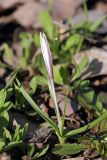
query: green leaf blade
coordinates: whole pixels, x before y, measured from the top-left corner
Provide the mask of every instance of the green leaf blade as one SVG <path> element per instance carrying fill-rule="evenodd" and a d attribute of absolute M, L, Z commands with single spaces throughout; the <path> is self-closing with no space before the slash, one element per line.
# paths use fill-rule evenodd
<path fill-rule="evenodd" d="M 67 144 L 59 145 L 57 146 L 52 149 L 52 153 L 60 155 L 72 155 L 78 153 L 87 149 L 87 146 L 82 144 L 77 144 L 73 143 L 75 144 L 65 143 Z"/>

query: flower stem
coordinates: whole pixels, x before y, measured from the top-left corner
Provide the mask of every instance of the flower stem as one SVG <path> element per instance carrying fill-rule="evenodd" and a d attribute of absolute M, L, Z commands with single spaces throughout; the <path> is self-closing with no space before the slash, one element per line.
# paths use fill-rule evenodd
<path fill-rule="evenodd" d="M 58 125 L 60 132 L 61 137 L 62 135 L 62 122 L 61 118 L 60 113 L 57 102 L 55 90 L 54 83 L 53 79 L 49 79 L 48 77 L 48 83 L 51 97 L 52 97 L 53 102 L 56 116 L 57 117 Z"/>

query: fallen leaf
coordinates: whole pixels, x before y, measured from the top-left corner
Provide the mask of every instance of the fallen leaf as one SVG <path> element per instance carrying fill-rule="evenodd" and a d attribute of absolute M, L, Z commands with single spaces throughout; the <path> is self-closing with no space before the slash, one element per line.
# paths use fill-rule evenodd
<path fill-rule="evenodd" d="M 33 1 L 28 1 L 30 2 L 26 3 L 18 8 L 13 14 L 13 16 L 14 20 L 24 27 L 32 27 L 34 24 L 39 22 L 39 15 L 41 11 L 42 10 L 44 9 L 43 4 L 42 6 L 39 2 Z"/>
<path fill-rule="evenodd" d="M 107 9 L 107 3 L 100 1 L 95 5 L 97 6 L 95 6 L 97 10 L 105 11 L 106 13 Z"/>
<path fill-rule="evenodd" d="M 0 154 L 0 160 L 11 160 L 10 154 L 9 156 L 8 154 L 4 152 L 5 153 Z"/>
<path fill-rule="evenodd" d="M 26 0 L 3 0 L 3 1 L 0 1 L 0 12 L 10 8 L 9 9 L 19 4 L 23 4 L 24 2 L 26 2 Z M 29 1 L 27 0 L 27 1 Z"/>
<path fill-rule="evenodd" d="M 8 9 L 15 8 L 15 12 L 14 10 L 13 13 L 6 16 L 7 15 L 2 16 L 0 20 L 0 23 L 3 24 L 7 24 L 15 21 L 16 22 L 20 25 L 24 27 L 30 28 L 28 27 L 30 27 L 34 29 L 41 26 L 40 22 L 39 21 L 39 15 L 42 9 L 43 10 L 49 10 L 49 5 L 47 1 L 46 0 L 42 1 L 29 0 L 25 1 L 27 0 L 6 0 L 1 2 L 0 3 L 0 7 L 1 11 L 4 11 Z M 82 0 L 76 0 L 74 4 L 74 1 L 72 0 L 55 0 L 53 1 L 52 2 L 51 11 L 53 19 L 58 20 L 63 20 L 67 18 L 72 17 L 75 13 L 76 15 L 77 8 L 82 4 Z M 28 12 L 30 14 L 25 14 Z"/>
<path fill-rule="evenodd" d="M 75 0 L 75 2 L 74 4 L 74 0 L 54 0 L 52 3 L 52 14 L 55 20 L 60 20 L 68 18 L 72 16 L 77 12 L 77 8 L 82 4 L 82 0 Z"/>
<path fill-rule="evenodd" d="M 88 13 L 88 19 L 90 22 L 94 22 L 100 18 L 102 18 L 104 16 L 105 12 L 104 11 L 90 10 Z M 86 17 L 85 16 L 84 12 L 80 13 L 82 14 L 78 14 L 73 17 L 71 21 L 73 25 L 75 25 L 80 23 L 84 21 Z"/>
<path fill-rule="evenodd" d="M 99 152 L 96 150 L 92 150 L 88 149 L 86 150 L 85 150 L 83 154 L 85 158 L 92 159 L 94 160 L 94 158 L 99 156 Z"/>
<path fill-rule="evenodd" d="M 88 50 L 78 53 L 80 54 L 76 54 L 74 58 L 77 64 L 79 64 L 81 60 L 82 60 L 84 56 L 87 56 L 89 60 L 89 64 L 82 73 L 81 77 L 83 78 L 81 79 L 88 78 L 97 76 L 106 75 L 107 75 L 107 51 L 104 50 L 99 48 L 93 48 Z"/>
<path fill-rule="evenodd" d="M 58 105 L 63 115 L 64 113 L 64 109 L 65 111 L 66 112 L 65 115 L 68 116 L 69 116 L 76 112 L 79 108 L 78 104 L 77 104 L 70 99 L 71 98 L 65 97 L 65 96 L 60 94 L 56 94 L 57 100 Z M 53 105 L 51 97 L 49 100 L 49 106 L 53 108 Z M 66 107 L 66 111 L 64 108 Z"/>
<path fill-rule="evenodd" d="M 22 160 L 30 160 L 32 159 L 28 156 L 26 155 L 22 157 Z"/>

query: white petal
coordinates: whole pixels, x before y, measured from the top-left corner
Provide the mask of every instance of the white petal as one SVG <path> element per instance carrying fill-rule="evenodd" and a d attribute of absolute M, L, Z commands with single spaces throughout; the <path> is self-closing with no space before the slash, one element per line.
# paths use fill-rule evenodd
<path fill-rule="evenodd" d="M 48 72 L 49 78 L 53 79 L 53 75 L 52 62 L 52 58 L 50 48 L 46 37 L 44 33 L 40 33 L 40 41 L 42 52 L 46 67 Z"/>

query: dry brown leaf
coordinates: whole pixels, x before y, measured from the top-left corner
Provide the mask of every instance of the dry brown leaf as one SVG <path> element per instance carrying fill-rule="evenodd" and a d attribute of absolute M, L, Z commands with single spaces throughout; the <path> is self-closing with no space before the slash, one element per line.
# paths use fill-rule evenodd
<path fill-rule="evenodd" d="M 83 70 L 82 77 L 82 78 L 86 78 L 98 76 L 103 75 L 107 75 L 107 51 L 104 50 L 99 48 L 93 48 L 88 50 L 78 53 L 80 54 L 76 54 L 74 60 L 75 58 L 76 63 L 79 64 L 81 60 L 82 60 L 84 56 L 87 56 L 89 60 L 89 64 L 85 70 L 84 72 Z"/>
<path fill-rule="evenodd" d="M 4 152 L 5 153 L 0 154 L 0 160 L 11 160 L 10 155 L 8 155 L 8 154 Z"/>
<path fill-rule="evenodd" d="M 90 22 L 94 22 L 100 18 L 104 16 L 105 12 L 103 11 L 94 10 L 90 10 L 88 13 L 88 19 Z M 78 14 L 72 18 L 72 24 L 75 24 L 73 25 L 78 24 L 85 20 L 86 17 L 85 16 L 84 12 L 80 13 L 82 14 Z"/>
<path fill-rule="evenodd" d="M 96 9 L 98 10 L 105 11 L 106 13 L 107 9 L 107 3 L 106 3 L 99 1 L 96 5 Z"/>
<path fill-rule="evenodd" d="M 16 5 L 18 6 L 14 12 L 8 16 L 4 16 L 0 18 L 0 23 L 3 24 L 7 24 L 15 21 L 22 26 L 25 27 L 29 28 L 30 27 L 36 29 L 34 28 L 40 27 L 39 17 L 40 11 L 44 9 L 48 9 L 48 2 L 46 0 L 44 1 L 38 1 L 40 2 L 33 0 L 14 0 L 6 0 L 0 3 L 0 7 L 1 11 L 4 10 L 9 9 L 16 6 Z M 68 18 L 72 16 L 76 13 L 78 7 L 82 4 L 82 0 L 75 0 L 75 4 L 73 0 L 54 0 L 52 3 L 52 14 L 55 20 L 60 20 Z M 20 4 L 22 5 L 19 5 Z"/>
<path fill-rule="evenodd" d="M 67 97 L 65 97 L 65 96 L 60 94 L 56 94 L 57 100 L 58 105 L 63 115 L 64 113 L 64 110 L 66 106 L 66 110 L 65 111 L 66 111 L 65 115 L 68 116 L 69 116 L 76 112 L 79 108 L 79 107 L 76 103 L 72 101 Z M 53 105 L 51 97 L 49 100 L 49 106 L 53 108 Z"/>
<path fill-rule="evenodd" d="M 3 0 L 3 1 L 0 1 L 0 11 L 2 11 L 14 7 L 15 5 L 18 5 L 18 4 L 23 4 L 24 2 L 26 2 L 26 0 Z M 28 1 L 28 0 L 27 1 Z"/>
<path fill-rule="evenodd" d="M 28 156 L 26 155 L 22 157 L 22 160 L 30 160 L 32 159 Z"/>
<path fill-rule="evenodd" d="M 68 18 L 72 16 L 76 13 L 78 7 L 82 4 L 82 0 L 75 0 L 75 3 L 74 0 L 54 0 L 52 6 L 52 10 L 53 16 L 55 20 L 64 19 Z"/>
<path fill-rule="evenodd" d="M 96 150 L 92 150 L 88 149 L 84 151 L 83 154 L 85 158 L 96 160 L 93 158 L 95 158 L 99 156 L 99 152 Z M 96 159 L 97 160 L 99 158 Z"/>
<path fill-rule="evenodd" d="M 24 27 L 31 27 L 37 22 L 38 24 L 39 19 L 39 15 L 41 11 L 42 10 L 44 9 L 43 5 L 40 4 L 40 3 L 33 1 L 28 1 L 30 2 L 26 3 L 18 8 L 13 14 L 13 16 L 14 20 L 18 22 L 18 23 Z"/>

